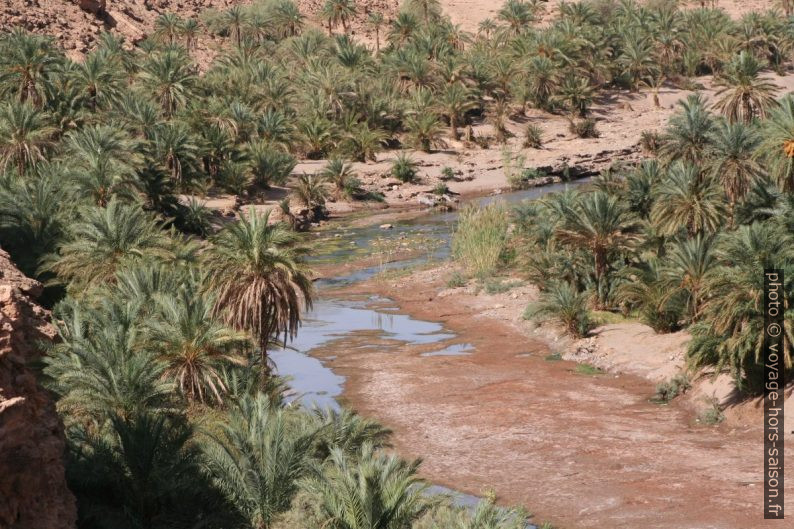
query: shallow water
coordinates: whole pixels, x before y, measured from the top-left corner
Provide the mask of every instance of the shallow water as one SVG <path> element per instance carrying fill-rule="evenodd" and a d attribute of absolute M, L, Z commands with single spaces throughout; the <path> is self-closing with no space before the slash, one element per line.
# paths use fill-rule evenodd
<path fill-rule="evenodd" d="M 385 238 L 398 240 L 420 237 L 427 250 L 424 254 L 410 259 L 390 262 L 358 270 L 346 275 L 318 280 L 316 284 L 321 294 L 312 311 L 306 314 L 298 335 L 288 348 L 270 352 L 278 374 L 291 378 L 290 385 L 296 395 L 292 398 L 307 406 L 325 406 L 338 407 L 336 399 L 342 392 L 344 378 L 334 373 L 324 360 L 310 355 L 313 350 L 358 332 L 376 332 L 381 337 L 409 345 L 439 344 L 438 349 L 425 352 L 421 356 L 451 356 L 471 354 L 471 345 L 448 343 L 456 337 L 438 323 L 416 320 L 405 315 L 390 313 L 398 308 L 387 306 L 375 309 L 367 307 L 374 303 L 382 304 L 391 301 L 375 297 L 360 301 L 343 301 L 322 297 L 323 290 L 351 284 L 369 279 L 386 270 L 400 270 L 425 263 L 432 259 L 444 259 L 449 257 L 452 230 L 458 215 L 457 211 L 431 213 L 411 220 L 395 222 L 390 229 L 382 229 L 377 225 L 346 229 L 326 235 L 324 250 L 312 256 L 310 262 L 335 262 L 352 252 L 362 255 L 375 255 L 379 250 L 372 245 Z M 498 202 L 513 204 L 576 187 L 590 180 L 582 179 L 574 182 L 557 184 L 475 199 L 474 203 L 485 205 Z M 383 346 L 384 352 L 388 352 L 390 346 Z"/>
<path fill-rule="evenodd" d="M 410 268 L 432 260 L 445 260 L 451 255 L 451 238 L 454 225 L 460 212 L 454 211 L 430 213 L 417 218 L 393 223 L 391 229 L 382 229 L 377 225 L 348 229 L 326 235 L 327 239 L 333 238 L 333 243 L 326 252 L 311 257 L 309 262 L 336 262 L 352 254 L 364 256 L 377 255 L 378 250 L 373 244 L 382 239 L 397 240 L 401 239 L 412 240 L 420 237 L 426 250 L 421 256 L 404 260 L 389 262 L 357 270 L 352 273 L 331 278 L 323 278 L 316 282 L 318 287 L 337 287 L 349 285 L 372 278 L 382 272 Z M 523 201 L 536 199 L 548 194 L 567 190 L 588 183 L 590 178 L 578 180 L 474 199 L 471 203 L 482 205 L 501 203 L 508 205 L 515 205 Z"/>
<path fill-rule="evenodd" d="M 441 324 L 414 319 L 409 316 L 392 312 L 397 307 L 367 308 L 374 303 L 381 304 L 389 301 L 383 298 L 373 296 L 363 300 L 356 301 L 344 300 L 321 299 L 316 302 L 313 310 L 305 316 L 303 324 L 295 340 L 290 343 L 288 348 L 272 351 L 271 356 L 279 374 L 291 378 L 289 384 L 295 393 L 293 400 L 299 400 L 304 406 L 337 407 L 336 399 L 342 392 L 344 378 L 336 374 L 324 363 L 332 358 L 319 358 L 309 355 L 311 351 L 347 337 L 354 333 L 372 332 L 379 338 L 395 341 L 393 345 L 379 345 L 385 354 L 402 344 L 417 345 L 429 345 L 438 344 L 438 350 L 429 352 L 424 355 L 446 355 L 465 354 L 464 348 L 469 344 L 446 344 L 457 336 L 445 330 Z"/>
<path fill-rule="evenodd" d="M 337 399 L 343 391 L 344 377 L 336 374 L 326 363 L 336 357 L 317 358 L 309 353 L 317 349 L 360 332 L 373 332 L 380 338 L 396 341 L 398 345 L 377 344 L 385 354 L 402 345 L 438 345 L 438 348 L 420 354 L 425 357 L 469 355 L 474 351 L 469 343 L 449 343 L 457 337 L 438 323 L 419 320 L 395 312 L 399 307 L 388 305 L 390 300 L 374 296 L 360 301 L 336 300 L 321 296 L 315 303 L 312 311 L 306 314 L 297 337 L 284 349 L 272 351 L 270 355 L 279 375 L 291 377 L 289 384 L 295 394 L 287 400 L 299 401 L 305 407 L 339 407 Z M 369 256 L 378 251 L 372 243 L 385 238 L 392 240 L 421 238 L 428 251 L 419 256 L 405 260 L 390 262 L 358 270 L 346 275 L 318 280 L 316 284 L 321 293 L 326 289 L 351 284 L 369 279 L 386 270 L 398 270 L 423 264 L 433 259 L 445 259 L 449 257 L 452 230 L 458 215 L 456 211 L 426 215 L 407 221 L 397 222 L 388 230 L 375 226 L 341 230 L 327 238 L 324 251 L 311 257 L 309 263 L 337 262 L 351 255 Z M 478 199 L 473 202 L 481 205 L 500 202 L 510 205 L 574 187 L 590 180 L 586 179 L 570 183 L 558 184 Z M 451 496 L 453 505 L 474 510 L 482 498 L 433 484 L 427 494 Z M 527 524 L 527 529 L 538 529 L 533 524 Z M 377 303 L 378 308 L 368 307 Z"/>

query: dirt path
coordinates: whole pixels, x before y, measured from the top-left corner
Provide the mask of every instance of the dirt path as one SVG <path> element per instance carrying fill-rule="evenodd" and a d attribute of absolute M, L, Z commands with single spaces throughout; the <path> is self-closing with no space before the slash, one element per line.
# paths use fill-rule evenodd
<path fill-rule="evenodd" d="M 550 520 L 563 528 L 755 529 L 784 527 L 785 523 L 762 520 L 762 474 L 761 429 L 755 428 L 706 427 L 695 424 L 694 417 L 679 405 L 661 406 L 647 402 L 653 387 L 648 381 L 628 375 L 585 376 L 573 373 L 574 363 L 544 360 L 550 349 L 543 343 L 532 339 L 513 324 L 483 316 L 488 311 L 472 295 L 461 292 L 437 298 L 446 277 L 426 271 L 400 281 L 359 285 L 354 292 L 378 293 L 396 299 L 402 310 L 414 317 L 441 322 L 476 349 L 470 356 L 421 357 L 418 350 L 406 347 L 393 354 L 342 339 L 316 355 L 333 357 L 327 361 L 336 372 L 347 377 L 343 399 L 358 411 L 381 420 L 395 431 L 396 449 L 405 457 L 424 457 L 423 473 L 435 482 L 476 495 L 492 487 L 503 504 L 522 504 L 535 512 L 538 520 Z M 794 514 L 794 487 L 789 486 L 787 509 Z M 794 479 L 790 435 L 788 475 Z"/>

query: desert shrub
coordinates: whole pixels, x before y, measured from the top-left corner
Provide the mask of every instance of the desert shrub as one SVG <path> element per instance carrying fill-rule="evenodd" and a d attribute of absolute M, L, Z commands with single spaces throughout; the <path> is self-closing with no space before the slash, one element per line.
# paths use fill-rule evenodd
<path fill-rule="evenodd" d="M 450 190 L 448 186 L 443 182 L 439 182 L 434 188 L 432 191 L 433 194 L 439 196 L 445 195 L 450 193 Z"/>
<path fill-rule="evenodd" d="M 658 132 L 646 130 L 641 132 L 639 144 L 643 152 L 652 155 L 658 153 L 662 143 L 662 137 Z"/>
<path fill-rule="evenodd" d="M 416 164 L 410 156 L 406 152 L 401 152 L 394 161 L 391 168 L 391 174 L 401 182 L 410 183 L 415 181 L 417 176 Z"/>
<path fill-rule="evenodd" d="M 677 374 L 669 380 L 661 383 L 656 386 L 656 391 L 652 400 L 661 403 L 668 403 L 676 397 L 683 394 L 691 388 L 691 383 L 689 377 L 685 374 Z"/>
<path fill-rule="evenodd" d="M 525 189 L 532 186 L 533 182 L 547 176 L 545 172 L 536 168 L 525 168 L 521 172 L 511 174 L 512 177 L 509 182 L 512 189 L 518 190 L 521 189 Z"/>
<path fill-rule="evenodd" d="M 698 422 L 708 425 L 716 425 L 724 421 L 725 417 L 720 406 L 716 398 L 711 398 L 707 400 L 708 405 L 698 416 Z"/>
<path fill-rule="evenodd" d="M 269 187 L 272 185 L 283 185 L 296 165 L 297 161 L 294 156 L 277 149 L 266 146 L 257 146 L 250 149 L 250 171 L 253 178 L 253 183 L 263 187 Z"/>
<path fill-rule="evenodd" d="M 505 281 L 493 278 L 488 278 L 482 282 L 482 287 L 485 292 L 490 295 L 507 292 L 514 288 L 522 285 L 523 281 Z"/>
<path fill-rule="evenodd" d="M 597 131 L 595 119 L 590 118 L 570 122 L 569 128 L 570 132 L 581 138 L 599 138 L 599 132 Z"/>
<path fill-rule="evenodd" d="M 452 250 L 454 258 L 460 262 L 469 274 L 479 277 L 486 277 L 495 271 L 500 261 L 500 257 L 506 246 L 509 221 L 508 213 L 503 206 L 496 204 L 491 204 L 485 207 L 467 206 L 461 211 L 457 225 L 454 231 L 452 242 Z"/>
<path fill-rule="evenodd" d="M 546 291 L 542 293 L 538 301 L 529 305 L 524 314 L 525 319 L 537 319 L 541 321 L 552 321 L 562 325 L 573 337 L 583 337 L 591 330 L 593 324 L 589 314 L 586 295 L 577 291 L 573 286 L 565 282 L 553 282 Z"/>
<path fill-rule="evenodd" d="M 460 288 L 466 286 L 467 282 L 467 279 L 465 275 L 458 271 L 455 271 L 447 282 L 447 287 L 452 288 Z"/>
<path fill-rule="evenodd" d="M 543 143 L 542 134 L 542 129 L 538 126 L 532 123 L 529 123 L 526 128 L 524 140 L 523 145 L 526 148 L 541 148 Z"/>
<path fill-rule="evenodd" d="M 455 179 L 456 177 L 455 171 L 450 167 L 446 166 L 442 169 L 441 173 L 440 178 L 442 181 L 451 180 Z"/>
<path fill-rule="evenodd" d="M 603 370 L 595 366 L 585 363 L 577 364 L 574 369 L 574 373 L 587 376 L 600 375 L 604 374 Z"/>

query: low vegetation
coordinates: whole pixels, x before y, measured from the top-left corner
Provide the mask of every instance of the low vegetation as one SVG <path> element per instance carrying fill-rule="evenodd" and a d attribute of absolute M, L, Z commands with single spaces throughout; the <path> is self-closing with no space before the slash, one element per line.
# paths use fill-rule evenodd
<path fill-rule="evenodd" d="M 312 27 L 292 0 L 262 0 L 188 20 L 164 13 L 154 33 L 134 46 L 107 32 L 82 62 L 72 61 L 47 38 L 16 28 L 0 36 L 0 244 L 25 273 L 48 284 L 44 302 L 52 309 L 59 337 L 44 361 L 43 376 L 66 426 L 68 480 L 79 504 L 79 527 L 146 527 L 392 529 L 449 526 L 483 529 L 524 527 L 525 513 L 484 502 L 472 513 L 444 506 L 426 494 L 417 461 L 405 461 L 387 451 L 388 431 L 350 411 L 312 411 L 285 403 L 285 384 L 272 369 L 268 353 L 294 336 L 314 294 L 301 237 L 295 233 L 326 217 L 328 200 L 370 198 L 350 164 L 375 161 L 392 150 L 391 176 L 403 183 L 421 179 L 409 148 L 426 152 L 502 144 L 511 136 L 510 119 L 529 107 L 566 116 L 575 135 L 586 139 L 599 135 L 591 109 L 606 88 L 659 90 L 664 81 L 695 89 L 698 75 L 713 75 L 719 90 L 711 101 L 696 93 L 682 104 L 662 135 L 642 137 L 649 160 L 602 175 L 589 190 L 559 193 L 510 213 L 497 205 L 462 210 L 451 247 L 466 276 L 486 280 L 511 257 L 542 295 L 526 316 L 552 318 L 578 337 L 592 328 L 591 309 L 637 315 L 660 332 L 688 328 L 692 334 L 688 365 L 730 371 L 743 389 L 760 390 L 762 268 L 782 268 L 793 278 L 794 96 L 779 97 L 772 73 L 783 71 L 794 40 L 791 22 L 772 11 L 733 21 L 719 8 L 680 9 L 672 2 L 565 2 L 550 23 L 538 24 L 544 3 L 509 0 L 473 35 L 450 22 L 434 0 L 409 1 L 391 22 L 371 12 L 376 43 L 368 48 L 349 34 L 358 8 L 353 0 L 329 0 L 322 11 L 323 27 Z M 209 195 L 232 192 L 239 219 L 214 213 L 187 195 Z M 275 212 L 240 207 L 285 184 L 290 190 Z M 217 58 L 200 64 L 195 55 L 197 33 L 210 31 L 219 41 Z M 518 186 L 533 178 L 519 155 L 511 153 L 505 166 Z M 299 159 L 324 160 L 313 174 L 293 174 Z M 542 146 L 541 131 L 529 126 L 520 140 L 533 149 Z M 787 311 L 784 355 L 792 365 L 791 312 Z M 702 420 L 716 423 L 722 415 L 715 406 Z M 481 124 L 490 132 L 473 136 L 471 126 Z"/>
<path fill-rule="evenodd" d="M 787 269 L 792 265 L 791 243 L 794 232 L 788 218 L 791 210 L 790 159 L 786 147 L 790 131 L 794 132 L 794 101 L 790 95 L 776 101 L 758 96 L 751 119 L 731 112 L 724 118 L 713 111 L 726 109 L 696 94 L 683 101 L 659 140 L 658 156 L 631 167 L 619 167 L 596 178 L 587 190 L 562 192 L 519 207 L 513 216 L 516 226 L 514 238 L 527 277 L 542 288 L 540 309 L 531 309 L 533 314 L 553 317 L 575 335 L 584 335 L 589 310 L 604 310 L 634 315 L 660 333 L 688 329 L 693 336 L 686 358 L 691 369 L 710 367 L 731 372 L 740 388 L 751 393 L 760 389 L 762 366 L 758 353 L 763 335 L 761 325 L 762 278 L 758 271 L 770 266 Z M 787 366 L 792 366 L 792 348 L 787 342 L 784 353 Z M 739 57 L 732 68 L 740 68 L 747 59 Z M 756 89 L 762 93 L 770 90 L 764 83 Z"/>
<path fill-rule="evenodd" d="M 506 247 L 508 232 L 508 217 L 503 206 L 494 204 L 481 208 L 468 206 L 461 210 L 457 225 L 454 232 L 452 242 L 452 250 L 454 258 L 460 262 L 469 275 L 484 278 L 489 276 L 499 267 L 500 259 Z"/>

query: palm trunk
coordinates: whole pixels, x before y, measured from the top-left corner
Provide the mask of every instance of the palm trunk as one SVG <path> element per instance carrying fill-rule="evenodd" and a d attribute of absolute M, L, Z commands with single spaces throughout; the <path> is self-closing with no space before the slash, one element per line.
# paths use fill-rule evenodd
<path fill-rule="evenodd" d="M 459 134 L 457 121 L 456 117 L 453 112 L 450 116 L 450 132 L 452 139 L 457 141 L 459 138 Z"/>

